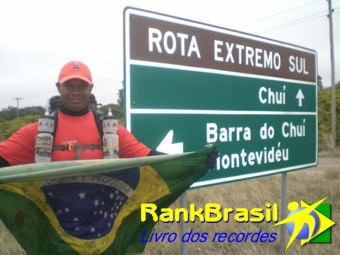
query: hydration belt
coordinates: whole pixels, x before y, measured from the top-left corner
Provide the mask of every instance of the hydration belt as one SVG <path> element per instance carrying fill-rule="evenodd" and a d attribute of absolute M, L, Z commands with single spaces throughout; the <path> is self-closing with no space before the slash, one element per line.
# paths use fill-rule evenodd
<path fill-rule="evenodd" d="M 81 151 L 83 151 L 87 149 L 94 150 L 98 149 L 103 150 L 103 146 L 101 145 L 96 145 L 92 144 L 86 145 L 82 145 L 64 144 L 66 145 L 54 146 L 52 147 L 52 151 L 58 150 L 63 151 L 76 151 L 76 155 L 74 159 L 77 160 L 81 157 L 80 156 Z"/>

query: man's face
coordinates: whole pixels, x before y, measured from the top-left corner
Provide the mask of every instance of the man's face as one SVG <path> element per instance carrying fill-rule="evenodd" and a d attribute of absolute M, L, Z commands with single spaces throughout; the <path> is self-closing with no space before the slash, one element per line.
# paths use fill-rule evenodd
<path fill-rule="evenodd" d="M 58 86 L 58 90 L 60 94 L 63 105 L 68 109 L 72 111 L 79 111 L 83 109 L 88 106 L 89 100 L 90 95 L 92 90 L 92 86 L 84 81 L 79 79 L 71 79 Z"/>

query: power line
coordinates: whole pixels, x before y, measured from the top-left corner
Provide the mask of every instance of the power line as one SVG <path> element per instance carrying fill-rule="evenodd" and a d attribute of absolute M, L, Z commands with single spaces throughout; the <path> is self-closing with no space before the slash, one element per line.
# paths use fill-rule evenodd
<path fill-rule="evenodd" d="M 266 33 L 270 32 L 284 28 L 301 23 L 302 23 L 320 18 L 327 16 L 325 12 L 322 13 L 318 13 L 301 18 L 282 24 L 259 31 L 257 33 L 261 34 L 262 33 Z"/>
<path fill-rule="evenodd" d="M 265 29 L 257 32 L 259 34 L 268 33 L 277 30 L 281 29 L 294 25 L 321 18 L 327 16 L 328 12 L 319 12 L 305 17 L 294 20 L 293 20 L 289 22 Z M 333 15 L 336 14 L 340 13 L 340 10 L 339 12 L 340 7 L 335 7 L 337 8 L 333 8 Z"/>
<path fill-rule="evenodd" d="M 321 0 L 318 0 L 305 4 L 289 9 L 278 13 L 261 19 L 251 22 L 241 26 L 241 27 L 237 28 L 239 29 L 244 28 L 244 27 L 252 25 L 266 20 L 279 16 L 286 13 L 290 12 L 294 10 L 299 9 L 308 5 L 310 5 L 320 1 Z"/>

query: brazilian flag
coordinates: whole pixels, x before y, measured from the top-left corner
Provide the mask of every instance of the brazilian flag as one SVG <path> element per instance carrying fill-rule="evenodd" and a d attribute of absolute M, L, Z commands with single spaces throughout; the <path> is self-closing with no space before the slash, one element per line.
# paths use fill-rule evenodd
<path fill-rule="evenodd" d="M 0 218 L 28 255 L 61 255 L 71 255 L 75 254 L 88 255 L 114 255 L 142 252 L 146 244 L 140 241 L 144 231 L 150 234 L 155 224 L 153 221 L 140 222 L 140 204 L 145 203 L 155 203 L 159 212 L 162 207 L 169 207 L 194 182 L 203 176 L 208 170 L 206 164 L 207 157 L 215 147 L 209 147 L 201 151 L 174 155 L 169 155 L 128 159 L 113 159 L 70 161 L 32 164 L 0 168 Z"/>

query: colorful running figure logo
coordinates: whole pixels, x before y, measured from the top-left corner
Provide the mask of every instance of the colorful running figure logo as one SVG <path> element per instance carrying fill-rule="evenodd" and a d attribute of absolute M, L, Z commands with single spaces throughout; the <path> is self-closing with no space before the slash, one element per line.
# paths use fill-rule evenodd
<path fill-rule="evenodd" d="M 301 240 L 301 246 L 309 242 L 315 242 L 330 243 L 331 239 L 330 236 L 330 230 L 329 228 L 335 224 L 330 218 L 330 204 L 321 204 L 327 197 L 311 205 L 309 205 L 301 200 L 300 206 L 298 202 L 293 202 L 289 203 L 288 208 L 290 212 L 287 218 L 282 220 L 273 226 L 285 224 L 288 230 L 288 232 L 292 235 L 286 247 L 286 251 L 288 248 L 296 238 Z"/>

